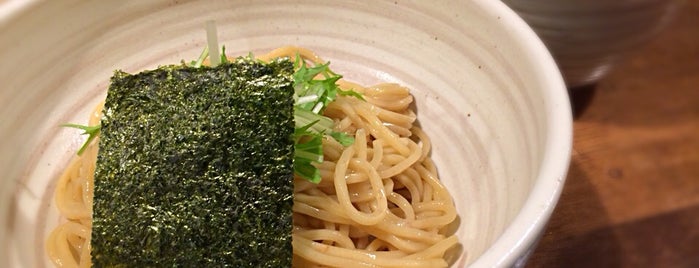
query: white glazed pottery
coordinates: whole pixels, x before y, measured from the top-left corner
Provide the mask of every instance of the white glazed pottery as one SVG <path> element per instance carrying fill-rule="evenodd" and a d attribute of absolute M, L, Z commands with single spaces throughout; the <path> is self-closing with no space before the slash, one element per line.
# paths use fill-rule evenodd
<path fill-rule="evenodd" d="M 60 220 L 53 206 L 54 181 L 85 137 L 74 130 L 58 127 L 65 122 L 85 123 L 90 109 L 104 98 L 109 79 L 115 69 L 133 72 L 196 58 L 205 44 L 204 21 L 217 21 L 220 42 L 226 46 L 229 55 L 259 53 L 287 44 L 309 47 L 331 62 L 334 69 L 349 79 L 362 83 L 397 82 L 410 87 L 415 97 L 420 123 L 433 139 L 433 156 L 443 180 L 454 196 L 460 217 L 460 224 L 457 234 L 464 249 L 453 267 L 506 267 L 514 265 L 534 245 L 559 197 L 568 166 L 572 135 L 570 106 L 562 78 L 545 47 L 526 24 L 501 2 L 488 0 L 454 1 L 275 1 L 91 1 L 84 0 L 41 1 L 6 1 L 0 9 L 0 82 L 0 170 L 4 170 L 0 182 L 0 267 L 51 267 L 45 256 L 43 242 L 47 234 Z"/>
<path fill-rule="evenodd" d="M 576 87 L 594 83 L 606 75 L 616 63 L 623 59 L 626 55 L 644 44 L 662 29 L 673 16 L 682 0 L 635 0 L 613 1 L 563 0 L 503 0 L 523 18 L 539 35 L 550 50 L 558 64 L 569 87 Z"/>

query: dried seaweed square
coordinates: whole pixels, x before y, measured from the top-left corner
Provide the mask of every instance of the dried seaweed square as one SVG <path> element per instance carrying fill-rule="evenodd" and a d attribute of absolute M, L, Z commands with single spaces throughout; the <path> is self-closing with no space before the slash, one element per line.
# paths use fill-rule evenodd
<path fill-rule="evenodd" d="M 285 59 L 264 63 L 242 58 L 214 67 L 166 66 L 132 75 L 117 70 L 112 78 L 104 107 L 94 188 L 92 247 L 92 260 L 95 267 L 113 266 L 134 267 L 291 267 L 291 248 L 293 172 L 293 64 Z"/>

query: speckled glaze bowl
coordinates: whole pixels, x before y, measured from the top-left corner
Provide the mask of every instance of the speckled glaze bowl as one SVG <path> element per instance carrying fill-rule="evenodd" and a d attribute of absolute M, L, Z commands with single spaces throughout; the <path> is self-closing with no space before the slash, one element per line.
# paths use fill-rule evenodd
<path fill-rule="evenodd" d="M 90 1 L 84 0 L 9 1 L 0 6 L 0 147 L 0 219 L 0 267 L 50 267 L 42 245 L 46 235 L 59 221 L 52 197 L 56 178 L 85 137 L 58 126 L 65 122 L 85 123 L 89 110 L 105 96 L 109 79 L 115 69 L 133 72 L 196 58 L 205 44 L 204 22 L 209 19 L 217 22 L 220 42 L 226 46 L 229 55 L 260 53 L 282 45 L 296 45 L 311 48 L 331 62 L 335 70 L 351 80 L 362 83 L 397 82 L 409 86 L 415 97 L 419 121 L 433 140 L 433 157 L 443 180 L 453 194 L 461 218 L 457 234 L 463 249 L 453 267 L 507 267 L 521 263 L 541 232 L 558 199 L 567 171 L 572 140 L 571 111 L 563 80 L 550 55 L 531 29 L 501 2 L 488 0 L 450 1 L 335 1 L 319 0 L 291 1 L 169 1 L 159 0 Z"/>

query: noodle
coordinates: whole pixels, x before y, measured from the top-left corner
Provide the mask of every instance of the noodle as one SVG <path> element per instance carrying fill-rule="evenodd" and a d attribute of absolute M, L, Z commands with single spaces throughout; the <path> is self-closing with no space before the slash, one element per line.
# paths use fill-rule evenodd
<path fill-rule="evenodd" d="M 59 180 L 55 192 L 55 201 L 60 214 L 68 220 L 53 230 L 47 239 L 46 248 L 48 256 L 57 266 L 66 267 L 91 267 L 90 244 L 92 221 L 92 208 L 94 177 L 98 148 L 99 138 L 95 138 L 80 156 L 73 158 Z M 100 121 L 103 104 L 99 104 L 92 113 L 89 120 L 89 125 L 97 125 Z"/>
<path fill-rule="evenodd" d="M 458 244 L 457 238 L 447 230 L 457 215 L 451 196 L 438 179 L 436 169 L 429 156 L 431 144 L 427 135 L 415 125 L 416 115 L 409 107 L 413 100 L 408 89 L 396 84 L 382 84 L 371 87 L 365 87 L 341 79 L 337 84 L 344 90 L 351 89 L 362 94 L 366 101 L 346 96 L 340 96 L 328 106 L 324 114 L 335 121 L 335 131 L 344 131 L 355 137 L 355 143 L 345 148 L 333 139 L 323 139 L 324 161 L 318 165 L 322 179 L 318 185 L 299 178 L 294 178 L 293 233 L 293 267 L 448 267 L 446 252 Z M 57 266 L 90 267 L 90 240 L 93 180 L 98 147 L 96 138 L 82 155 L 73 159 L 59 180 L 55 195 L 60 214 L 68 220 L 55 229 L 47 240 L 46 246 L 49 257 Z M 300 55 L 304 60 L 315 63 L 324 62 L 310 50 L 294 47 L 282 47 L 260 57 L 261 60 Z M 90 125 L 99 124 L 101 104 L 90 117 Z"/>

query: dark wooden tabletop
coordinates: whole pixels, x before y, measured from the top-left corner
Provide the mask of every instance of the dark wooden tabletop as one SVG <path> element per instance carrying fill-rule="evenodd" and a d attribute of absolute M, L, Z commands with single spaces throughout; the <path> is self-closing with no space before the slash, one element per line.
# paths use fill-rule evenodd
<path fill-rule="evenodd" d="M 572 99 L 578 114 L 574 123 L 574 140 L 572 160 L 567 181 L 558 205 L 539 245 L 526 267 L 699 267 L 699 1 L 688 1 L 671 25 L 649 43 L 636 51 L 595 86 L 573 91 Z"/>

